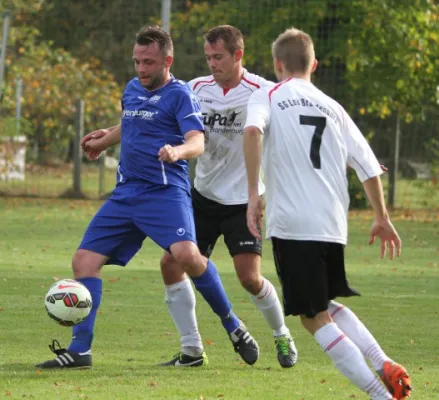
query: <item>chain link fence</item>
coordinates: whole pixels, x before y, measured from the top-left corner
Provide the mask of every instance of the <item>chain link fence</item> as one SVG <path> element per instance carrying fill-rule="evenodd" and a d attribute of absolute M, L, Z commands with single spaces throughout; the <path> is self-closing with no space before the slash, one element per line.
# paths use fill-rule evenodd
<path fill-rule="evenodd" d="M 120 116 L 120 97 L 125 84 L 135 73 L 131 60 L 134 35 L 142 25 L 153 24 L 170 26 L 175 48 L 173 74 L 184 81 L 209 74 L 203 51 L 203 35 L 210 27 L 229 23 L 240 28 L 245 38 L 245 68 L 274 81 L 270 45 L 279 33 L 292 26 L 305 30 L 314 38 L 319 66 L 314 77 L 314 83 L 346 108 L 370 142 L 380 161 L 390 169 L 383 179 L 389 202 L 397 207 L 435 209 L 439 203 L 439 115 L 436 90 L 439 83 L 439 23 L 438 5 L 431 1 L 325 0 L 225 0 L 219 1 L 153 0 L 68 2 L 61 0 L 38 0 L 30 6 L 22 0 L 9 0 L 0 7 L 2 29 L 0 126 L 0 195 L 48 197 L 60 196 L 98 198 L 114 187 L 118 148 L 110 149 L 100 162 L 88 162 L 79 151 L 78 141 L 83 133 L 117 124 Z"/>

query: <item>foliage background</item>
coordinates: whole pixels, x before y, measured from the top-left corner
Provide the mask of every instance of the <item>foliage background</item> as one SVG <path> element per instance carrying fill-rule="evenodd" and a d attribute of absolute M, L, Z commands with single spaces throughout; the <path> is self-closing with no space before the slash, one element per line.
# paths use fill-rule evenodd
<path fill-rule="evenodd" d="M 432 184 L 436 190 L 439 130 L 438 117 L 439 55 L 439 6 L 436 0 L 265 0 L 212 0 L 200 1 L 172 0 L 171 30 L 175 44 L 174 75 L 186 80 L 209 73 L 203 55 L 203 33 L 213 26 L 226 23 L 238 26 L 246 37 L 245 66 L 250 70 L 273 80 L 270 44 L 284 29 L 295 26 L 309 32 L 314 39 L 319 66 L 314 77 L 315 83 L 344 106 L 370 141 L 379 159 L 388 164 L 393 156 L 397 118 L 401 121 L 401 154 L 403 174 L 408 160 L 431 165 Z M 27 159 L 41 164 L 70 161 L 74 129 L 75 101 L 80 97 L 86 101 L 86 131 L 118 123 L 120 96 L 124 86 L 134 73 L 131 57 L 134 35 L 145 24 L 161 23 L 161 0 L 66 1 L 60 0 L 3 0 L 0 4 L 0 13 L 10 9 L 12 17 L 7 53 L 7 65 L 0 107 L 0 118 L 10 118 L 15 114 L 16 98 L 15 87 L 18 76 L 23 79 L 23 118 L 33 126 L 27 133 L 31 149 Z"/>

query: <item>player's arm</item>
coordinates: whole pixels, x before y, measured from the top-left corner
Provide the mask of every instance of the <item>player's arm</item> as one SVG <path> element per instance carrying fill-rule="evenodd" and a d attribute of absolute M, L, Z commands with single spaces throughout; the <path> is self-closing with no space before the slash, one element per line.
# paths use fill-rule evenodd
<path fill-rule="evenodd" d="M 257 127 L 252 125 L 246 127 L 244 130 L 244 138 L 243 143 L 245 163 L 247 174 L 248 192 L 249 196 L 259 195 L 258 188 L 259 190 L 259 179 L 261 166 L 262 152 L 262 131 Z"/>
<path fill-rule="evenodd" d="M 259 179 L 261 167 L 262 153 L 262 135 L 264 131 L 268 126 L 270 117 L 270 106 L 267 92 L 263 90 L 258 90 L 252 94 L 249 100 L 247 108 L 247 120 L 244 129 L 243 147 L 247 177 L 249 198 L 247 210 L 247 224 L 250 231 L 256 238 L 261 239 L 262 205 L 262 200 L 259 195 Z"/>
<path fill-rule="evenodd" d="M 346 140 L 348 151 L 348 162 L 351 167 L 355 169 L 358 177 L 362 183 L 370 203 L 374 211 L 374 221 L 370 233 L 369 244 L 374 244 L 375 237 L 379 237 L 381 241 L 381 257 L 384 257 L 389 247 L 390 259 L 394 259 L 395 247 L 397 256 L 400 256 L 402 243 L 397 232 L 391 222 L 386 208 L 382 184 L 380 177 L 383 171 L 371 148 L 355 124 L 349 116 L 345 114 L 345 122 L 344 133 Z"/>
<path fill-rule="evenodd" d="M 83 150 L 88 158 L 93 160 L 98 158 L 100 154 L 108 148 L 116 144 L 120 143 L 121 135 L 121 125 L 119 124 L 105 129 L 101 129 L 88 133 L 81 141 L 81 146 Z"/>
<path fill-rule="evenodd" d="M 171 163 L 185 159 L 191 159 L 201 155 L 204 151 L 204 128 L 200 104 L 194 92 L 183 87 L 182 90 L 176 93 L 176 97 L 175 110 L 176 118 L 180 131 L 184 132 L 184 143 L 176 146 L 172 146 L 167 144 L 160 149 L 158 153 L 159 160 Z"/>
<path fill-rule="evenodd" d="M 394 259 L 395 249 L 398 257 L 401 255 L 402 242 L 396 230 L 390 220 L 385 203 L 381 179 L 380 176 L 376 176 L 365 181 L 363 183 L 364 188 L 370 203 L 374 211 L 374 221 L 370 233 L 369 244 L 373 244 L 375 240 L 375 237 L 379 237 L 381 241 L 381 258 L 385 257 L 388 247 L 391 261 Z"/>
<path fill-rule="evenodd" d="M 159 160 L 171 163 L 175 162 L 179 160 L 187 160 L 198 157 L 200 155 L 204 152 L 204 142 L 205 144 L 204 132 L 197 130 L 191 130 L 185 134 L 185 143 L 175 146 L 166 145 L 159 150 Z"/>

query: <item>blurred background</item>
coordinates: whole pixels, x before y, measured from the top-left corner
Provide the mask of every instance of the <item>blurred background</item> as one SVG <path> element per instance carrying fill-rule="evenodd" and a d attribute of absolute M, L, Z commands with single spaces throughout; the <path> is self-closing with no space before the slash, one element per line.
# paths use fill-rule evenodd
<path fill-rule="evenodd" d="M 175 48 L 172 72 L 176 77 L 186 80 L 209 74 L 203 52 L 203 33 L 219 24 L 233 24 L 243 32 L 245 40 L 245 68 L 274 81 L 270 45 L 280 32 L 293 26 L 308 32 L 314 39 L 319 66 L 314 77 L 315 84 L 345 107 L 371 144 L 380 161 L 389 169 L 383 179 L 389 206 L 408 209 L 438 209 L 439 202 L 439 0 L 213 0 L 203 1 L 165 0 L 1 0 L 0 5 L 1 50 L 0 63 L 0 196 L 16 196 L 94 198 L 104 197 L 114 187 L 118 148 L 113 149 L 97 162 L 88 162 L 80 152 L 78 142 L 85 133 L 117 124 L 120 116 L 120 97 L 125 85 L 135 74 L 131 57 L 136 32 L 144 25 L 158 24 L 171 31 Z M 349 171 L 352 207 L 360 208 L 368 206 L 360 185 Z"/>

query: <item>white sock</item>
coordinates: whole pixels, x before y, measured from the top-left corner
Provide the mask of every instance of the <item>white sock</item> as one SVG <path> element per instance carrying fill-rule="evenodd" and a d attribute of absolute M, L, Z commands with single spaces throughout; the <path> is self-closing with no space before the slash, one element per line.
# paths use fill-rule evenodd
<path fill-rule="evenodd" d="M 380 373 L 382 373 L 383 363 L 386 361 L 391 361 L 391 359 L 385 354 L 376 340 L 365 326 L 351 310 L 343 305 L 334 301 L 330 301 L 328 305 L 328 311 L 332 319 L 338 326 L 355 344 L 360 350 L 365 358 L 370 361 L 374 369 Z"/>
<path fill-rule="evenodd" d="M 291 335 L 288 329 L 285 325 L 284 314 L 276 291 L 273 285 L 267 279 L 263 278 L 263 282 L 261 291 L 256 296 L 252 295 L 250 296 L 252 301 L 259 310 L 270 327 L 274 332 L 274 336 Z"/>
<path fill-rule="evenodd" d="M 391 396 L 378 379 L 369 368 L 360 350 L 339 328 L 335 323 L 328 323 L 314 333 L 314 338 L 333 361 L 337 369 L 354 384 L 373 398 L 392 399 Z"/>
<path fill-rule="evenodd" d="M 194 356 L 198 356 L 202 354 L 203 350 L 203 346 L 200 334 L 199 334 L 195 310 L 196 300 L 194 291 L 190 281 L 187 277 L 185 280 L 174 284 L 165 286 L 165 301 L 171 316 L 180 334 L 181 346 L 185 353 Z"/>

